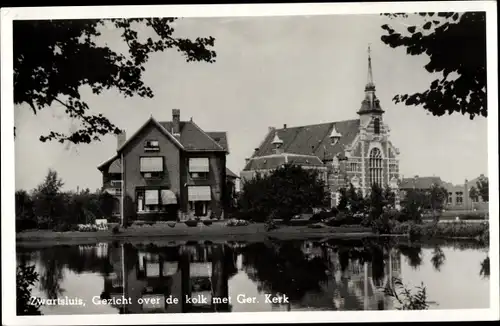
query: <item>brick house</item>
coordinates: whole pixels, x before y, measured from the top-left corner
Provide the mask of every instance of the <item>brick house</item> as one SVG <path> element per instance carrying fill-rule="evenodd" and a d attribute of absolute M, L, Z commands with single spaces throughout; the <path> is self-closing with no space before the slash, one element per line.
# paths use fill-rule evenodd
<path fill-rule="evenodd" d="M 479 177 L 469 181 L 466 179 L 463 184 L 457 184 L 457 185 L 441 180 L 441 178 L 436 176 L 430 177 L 421 177 L 417 175 L 412 178 L 402 178 L 399 186 L 401 199 L 404 199 L 406 192 L 410 189 L 429 190 L 434 186 L 439 186 L 445 188 L 447 191 L 448 195 L 445 201 L 445 210 L 451 210 L 455 211 L 466 210 L 482 210 L 480 211 L 488 210 L 488 203 L 484 202 L 480 195 L 476 198 L 471 198 L 470 193 L 470 189 L 474 186 L 477 190 L 477 182 L 483 178 L 487 178 L 483 175 L 479 176 Z"/>
<path fill-rule="evenodd" d="M 364 90 L 365 96 L 357 113 L 357 119 L 293 127 L 289 127 L 285 124 L 281 129 L 271 127 L 251 157 L 246 160 L 246 164 L 241 173 L 242 183 L 255 175 L 258 171 L 270 171 L 277 168 L 285 162 L 292 163 L 308 168 L 313 168 L 319 170 L 326 181 L 332 200 L 332 206 L 337 204 L 339 194 L 338 190 L 351 184 L 366 195 L 370 189 L 372 184 L 376 183 L 383 187 L 389 185 L 396 190 L 399 177 L 399 151 L 390 140 L 390 130 L 383 120 L 384 112 L 376 95 L 372 74 L 371 57 L 368 55 L 368 80 Z"/>
<path fill-rule="evenodd" d="M 118 144 L 117 153 L 110 159 L 99 166 L 103 179 L 103 190 L 113 194 L 117 200 L 118 215 L 124 225 L 135 220 L 176 220 L 194 217 L 207 218 L 212 214 L 218 217 L 222 216 L 228 200 L 225 195 L 227 183 L 226 156 L 228 152 L 227 132 L 205 132 L 192 120 L 180 121 L 180 110 L 174 109 L 172 113 L 172 121 L 160 122 L 151 117 L 129 138 L 125 138 L 125 132 L 117 136 Z"/>

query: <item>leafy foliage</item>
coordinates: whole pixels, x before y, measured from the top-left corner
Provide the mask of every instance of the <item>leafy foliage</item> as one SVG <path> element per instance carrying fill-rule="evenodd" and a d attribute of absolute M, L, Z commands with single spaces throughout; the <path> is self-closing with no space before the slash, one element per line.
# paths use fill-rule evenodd
<path fill-rule="evenodd" d="M 490 276 L 490 260 L 488 255 L 481 263 L 480 275 L 486 278 Z"/>
<path fill-rule="evenodd" d="M 472 186 L 469 191 L 469 197 L 473 202 L 477 202 L 479 198 L 479 193 L 478 189 L 474 186 Z"/>
<path fill-rule="evenodd" d="M 422 284 L 416 287 L 416 293 L 412 293 L 412 291 L 405 286 L 399 278 L 394 278 L 394 288 L 386 289 L 385 292 L 388 295 L 396 299 L 399 304 L 398 310 L 427 310 L 429 307 L 429 303 L 427 300 L 427 296 L 426 287 Z"/>
<path fill-rule="evenodd" d="M 153 90 L 143 82 L 143 73 L 151 54 L 169 49 L 175 49 L 183 55 L 188 62 L 201 61 L 211 63 L 215 61 L 216 54 L 211 48 L 216 40 L 212 37 L 191 39 L 175 37 L 173 24 L 176 18 L 133 18 L 135 19 L 75 20 L 40 20 L 36 21 L 22 20 L 15 21 L 13 27 L 14 53 L 14 104 L 28 104 L 35 114 L 40 110 L 56 103 L 63 106 L 66 115 L 80 122 L 80 128 L 69 134 L 52 131 L 47 135 L 39 137 L 42 142 L 49 140 L 68 141 L 74 143 L 90 143 L 109 133 L 120 133 L 119 128 L 101 114 L 89 114 L 90 108 L 81 97 L 80 92 L 82 86 L 88 86 L 94 94 L 99 94 L 106 90 L 115 89 L 125 97 L 139 96 L 153 98 Z M 101 34 L 101 28 L 113 28 L 121 31 L 121 37 L 128 47 L 128 53 L 118 53 L 106 46 L 98 45 L 98 38 Z M 139 33 L 154 34 L 154 37 L 141 38 Z"/>
<path fill-rule="evenodd" d="M 329 201 L 324 182 L 319 177 L 316 171 L 303 169 L 299 166 L 289 164 L 274 170 L 271 174 L 263 176 L 258 174 L 254 179 L 246 181 L 243 187 L 238 203 L 240 210 L 247 219 L 252 219 L 256 221 L 265 221 L 269 217 L 280 218 L 286 221 L 290 220 L 293 216 L 309 210 L 314 207 L 322 207 L 327 205 Z"/>
<path fill-rule="evenodd" d="M 489 202 L 489 182 L 487 178 L 483 178 L 477 181 L 477 186 L 479 193 L 479 194 L 484 202 Z"/>
<path fill-rule="evenodd" d="M 16 230 L 19 232 L 29 228 L 52 229 L 56 231 L 65 231 L 76 230 L 76 225 L 94 223 L 96 218 L 102 218 L 111 219 L 116 202 L 115 198 L 111 195 L 105 192 L 99 193 L 91 193 L 89 189 L 78 192 L 63 192 L 61 189 L 63 185 L 63 181 L 59 178 L 56 171 L 50 170 L 49 171 L 43 182 L 30 194 L 25 191 L 16 191 Z"/>
<path fill-rule="evenodd" d="M 16 274 L 16 309 L 17 315 L 41 315 L 40 309 L 40 304 L 37 304 L 33 299 L 32 301 L 31 288 L 38 280 L 38 274 L 35 270 L 35 266 L 33 265 L 29 266 L 25 264 L 21 264 L 17 267 Z"/>
<path fill-rule="evenodd" d="M 463 13 L 445 12 L 438 13 L 420 13 L 412 15 L 404 14 L 383 14 L 400 22 L 398 31 L 393 23 L 390 27 L 387 23 L 381 27 L 387 33 L 381 36 L 381 41 L 392 48 L 405 47 L 408 55 L 425 55 L 429 57 L 429 62 L 423 67 L 430 73 L 439 73 L 442 77 L 433 80 L 426 91 L 410 94 L 398 94 L 392 99 L 396 103 L 401 102 L 412 106 L 422 105 L 424 109 L 436 116 L 455 113 L 468 114 L 471 120 L 477 115 L 487 117 L 486 78 L 486 12 L 467 12 Z M 417 25 L 407 25 L 418 17 L 422 22 Z"/>

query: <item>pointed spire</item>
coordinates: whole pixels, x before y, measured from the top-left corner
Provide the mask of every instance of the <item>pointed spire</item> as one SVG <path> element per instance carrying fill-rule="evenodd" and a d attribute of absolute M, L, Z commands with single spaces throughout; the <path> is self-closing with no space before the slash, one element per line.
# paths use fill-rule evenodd
<path fill-rule="evenodd" d="M 366 91 L 371 90 L 375 90 L 375 86 L 373 80 L 373 76 L 371 60 L 371 48 L 369 44 L 368 46 L 368 70 L 367 83 L 365 87 L 365 89 Z"/>
<path fill-rule="evenodd" d="M 385 112 L 381 109 L 379 101 L 375 94 L 375 85 L 373 81 L 373 76 L 371 58 L 371 48 L 372 47 L 368 46 L 368 70 L 367 83 L 365 87 L 365 98 L 362 102 L 361 108 L 358 112 L 358 114 L 372 113 L 374 112 L 383 113 Z"/>

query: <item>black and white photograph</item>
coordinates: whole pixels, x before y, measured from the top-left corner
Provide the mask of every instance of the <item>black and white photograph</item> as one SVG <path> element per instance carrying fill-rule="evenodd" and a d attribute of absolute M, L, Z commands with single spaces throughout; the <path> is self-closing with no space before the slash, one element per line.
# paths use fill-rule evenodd
<path fill-rule="evenodd" d="M 139 324 L 362 321 L 492 320 L 499 319 L 498 109 L 496 1 L 452 2 L 359 3 L 11 8 L 1 8 L 2 192 L 2 318 L 5 325 Z"/>

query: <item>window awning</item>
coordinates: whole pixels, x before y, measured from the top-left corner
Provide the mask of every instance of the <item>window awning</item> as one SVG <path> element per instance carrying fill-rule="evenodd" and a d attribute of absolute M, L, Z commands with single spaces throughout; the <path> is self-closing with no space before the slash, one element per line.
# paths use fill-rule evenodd
<path fill-rule="evenodd" d="M 161 192 L 162 205 L 166 205 L 177 204 L 177 198 L 174 192 L 170 190 L 166 189 L 162 189 Z"/>
<path fill-rule="evenodd" d="M 189 161 L 189 172 L 209 172 L 209 159 L 207 158 L 190 158 Z"/>
<path fill-rule="evenodd" d="M 211 191 L 210 186 L 189 186 L 188 189 L 188 201 L 210 201 L 211 199 Z"/>

